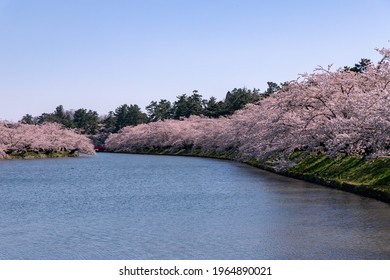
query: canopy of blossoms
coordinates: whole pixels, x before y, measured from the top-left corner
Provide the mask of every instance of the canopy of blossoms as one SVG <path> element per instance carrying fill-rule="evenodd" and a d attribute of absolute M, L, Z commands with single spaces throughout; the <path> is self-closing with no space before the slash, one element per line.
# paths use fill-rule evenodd
<path fill-rule="evenodd" d="M 308 152 L 319 152 L 334 155 L 338 154 L 366 156 L 370 157 L 390 155 L 390 49 L 377 50 L 384 56 L 380 62 L 368 65 L 363 73 L 359 73 L 345 69 L 331 70 L 331 67 L 315 69 L 314 73 L 301 75 L 298 80 L 287 83 L 276 93 L 256 104 L 251 104 L 228 118 L 213 119 L 202 117 L 192 117 L 182 120 L 168 120 L 131 127 L 126 127 L 116 134 L 112 134 L 106 141 L 107 148 L 113 151 L 127 152 L 161 148 L 176 151 L 184 148 L 199 149 L 203 151 L 217 151 L 236 150 L 242 159 L 264 159 L 276 154 L 280 156 L 287 155 L 297 150 Z"/>
<path fill-rule="evenodd" d="M 0 158 L 8 158 L 7 154 L 14 153 L 22 154 L 28 152 L 40 152 L 44 153 L 49 152 L 71 152 L 78 151 L 82 153 L 95 154 L 94 147 L 91 143 L 90 139 L 83 135 L 78 134 L 73 130 L 63 128 L 60 124 L 54 123 L 47 123 L 40 125 L 28 125 L 28 124 L 0 122 Z"/>

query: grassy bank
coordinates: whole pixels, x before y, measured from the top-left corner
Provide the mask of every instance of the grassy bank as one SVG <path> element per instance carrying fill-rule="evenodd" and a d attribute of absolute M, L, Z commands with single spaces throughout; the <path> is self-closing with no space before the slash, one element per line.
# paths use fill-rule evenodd
<path fill-rule="evenodd" d="M 70 157 L 75 157 L 79 156 L 79 154 L 76 150 L 76 152 L 60 152 L 57 151 L 53 152 L 23 152 L 25 153 L 14 152 L 7 154 L 8 158 L 11 159 L 36 159 L 51 158 Z"/>
<path fill-rule="evenodd" d="M 325 155 L 303 155 L 300 153 L 295 153 L 286 160 L 281 161 L 274 159 L 262 162 L 255 160 L 244 161 L 244 163 L 279 174 L 320 184 L 326 186 L 358 194 L 364 196 L 377 199 L 384 202 L 390 203 L 390 158 L 365 159 L 361 157 L 349 156 L 331 158 Z M 192 156 L 230 160 L 238 160 L 238 155 L 236 151 L 212 152 L 205 153 L 200 150 L 184 149 L 174 151 L 167 149 L 148 149 L 146 150 L 133 152 L 139 154 L 177 155 L 184 156 Z"/>
<path fill-rule="evenodd" d="M 307 155 L 303 157 L 291 157 L 289 167 L 283 168 L 277 168 L 275 161 L 259 162 L 253 160 L 248 162 L 251 165 L 273 171 L 280 174 L 312 182 L 342 190 L 377 199 L 390 204 L 390 158 L 365 159 L 361 157 L 349 156 L 331 158 L 325 155 Z"/>

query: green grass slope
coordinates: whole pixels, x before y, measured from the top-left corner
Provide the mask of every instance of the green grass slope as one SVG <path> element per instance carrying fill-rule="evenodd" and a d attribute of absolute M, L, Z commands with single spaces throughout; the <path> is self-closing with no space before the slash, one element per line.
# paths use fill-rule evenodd
<path fill-rule="evenodd" d="M 339 157 L 331 158 L 325 155 L 309 155 L 299 160 L 294 166 L 281 171 L 281 173 L 287 175 L 323 184 L 381 200 L 386 202 L 390 202 L 390 158 L 365 159 L 361 157 L 353 156 Z"/>

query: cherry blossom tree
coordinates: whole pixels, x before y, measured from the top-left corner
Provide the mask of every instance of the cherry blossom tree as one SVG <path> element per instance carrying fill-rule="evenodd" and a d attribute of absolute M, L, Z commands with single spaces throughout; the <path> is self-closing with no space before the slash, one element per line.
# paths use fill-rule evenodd
<path fill-rule="evenodd" d="M 82 153 L 93 154 L 95 153 L 94 148 L 90 140 L 86 136 L 76 133 L 75 130 L 63 128 L 60 124 L 54 123 L 46 123 L 39 125 L 34 125 L 19 123 L 10 123 L 2 122 L 0 125 L 0 158 L 7 158 L 7 155 L 13 153 L 22 154 L 28 152 L 44 153 L 51 152 L 73 152 L 78 151 Z"/>
<path fill-rule="evenodd" d="M 126 127 L 117 134 L 111 135 L 107 141 L 107 147 L 114 151 L 137 151 L 162 148 L 174 151 L 181 149 L 197 149 L 205 152 L 235 150 L 239 153 L 241 159 L 246 160 L 254 158 L 262 160 L 273 156 L 284 157 L 295 151 L 325 153 L 331 156 L 342 154 L 372 157 L 390 154 L 390 50 L 382 48 L 379 52 L 384 58 L 379 62 L 365 65 L 364 71 L 353 71 L 349 69 L 332 70 L 331 65 L 325 68 L 319 67 L 311 74 L 302 74 L 297 80 L 285 83 L 269 97 L 254 104 L 249 104 L 228 118 L 212 119 L 196 115 L 183 120 L 168 120 L 131 127 Z"/>
<path fill-rule="evenodd" d="M 166 149 L 173 152 L 182 149 L 198 149 L 202 151 L 218 150 L 225 149 L 234 144 L 228 139 L 222 139 L 225 131 L 229 125 L 229 119 L 225 118 L 215 119 L 197 116 L 191 116 L 190 118 L 179 120 L 172 119 L 129 127 L 126 127 L 117 134 L 113 134 L 107 139 L 106 144 L 107 148 L 114 151 L 118 151 L 122 152 L 129 151 L 135 152 L 147 149 Z"/>

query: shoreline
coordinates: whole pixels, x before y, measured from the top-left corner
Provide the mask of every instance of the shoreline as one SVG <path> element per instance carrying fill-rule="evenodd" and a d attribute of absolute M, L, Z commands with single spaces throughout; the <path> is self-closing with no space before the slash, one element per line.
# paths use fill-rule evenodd
<path fill-rule="evenodd" d="M 267 166 L 263 166 L 260 164 L 252 164 L 248 162 L 244 162 L 247 164 L 276 174 L 305 181 L 321 185 L 327 187 L 344 191 L 356 194 L 364 197 L 371 198 L 390 204 L 390 190 L 386 192 L 377 188 L 377 186 L 373 185 L 362 185 L 354 184 L 343 181 L 339 181 L 329 178 L 322 177 L 318 176 L 314 176 L 309 174 L 300 173 L 287 170 L 278 171 L 271 167 Z"/>
<path fill-rule="evenodd" d="M 38 159 L 55 158 L 73 157 L 77 157 L 79 156 L 79 152 L 75 151 L 76 152 L 60 152 L 56 151 L 54 152 L 36 152 L 16 153 L 12 153 L 5 155 L 8 157 L 4 158 L 0 158 L 0 160 L 11 160 L 15 159 L 30 160 Z"/>
<path fill-rule="evenodd" d="M 184 149 L 173 151 L 169 149 L 150 149 L 141 151 L 126 151 L 118 152 L 106 150 L 99 152 L 106 153 L 135 154 L 170 156 L 182 156 L 208 158 L 240 162 L 254 167 L 280 175 L 301 180 L 352 193 L 365 197 L 372 198 L 390 204 L 390 158 L 380 158 L 369 161 L 361 158 L 347 157 L 339 159 L 330 159 L 323 155 L 300 157 L 292 156 L 288 162 L 290 166 L 279 168 L 277 161 L 269 161 L 261 162 L 257 160 L 253 160 L 239 161 L 237 151 L 215 152 L 217 151 L 203 152 L 200 150 Z M 20 159 L 27 160 L 53 158 L 78 157 L 80 152 L 33 152 L 8 154 L 4 160 Z M 353 180 L 359 180 L 359 177 L 372 177 L 371 180 L 375 182 L 375 174 L 369 174 L 370 170 L 381 172 L 380 167 L 387 172 L 384 177 L 376 181 L 384 183 L 380 184 L 367 184 L 364 180 L 360 183 L 354 183 Z M 351 176 L 349 180 L 343 179 L 343 176 L 348 178 L 351 169 L 360 165 L 362 168 L 356 172 L 355 177 Z M 344 171 L 348 176 L 341 174 L 333 174 L 331 168 L 333 164 L 333 169 Z M 348 165 L 351 161 L 355 161 L 351 168 Z M 384 162 L 378 167 L 378 163 Z M 326 176 L 326 173 L 334 176 Z M 305 161 L 309 161 L 308 165 Z M 312 162 L 314 158 L 314 165 Z M 340 175 L 337 179 L 337 175 Z"/>
<path fill-rule="evenodd" d="M 250 166 L 274 173 L 280 175 L 305 181 L 321 185 L 327 187 L 353 193 L 361 196 L 378 200 L 390 204 L 390 186 L 386 184 L 386 185 L 355 184 L 341 179 L 337 180 L 333 178 L 324 176 L 310 174 L 310 172 L 301 172 L 294 170 L 294 167 L 289 167 L 282 169 L 277 168 L 272 162 L 261 162 L 254 160 L 240 161 L 235 158 L 236 153 L 232 152 L 230 153 L 226 152 L 222 153 L 213 152 L 209 153 L 196 152 L 192 152 L 184 149 L 174 152 L 164 149 L 166 150 L 153 150 L 134 152 L 125 152 L 103 151 L 109 153 L 136 154 L 170 156 L 179 156 L 198 157 L 234 161 L 241 162 Z M 372 162 L 361 160 L 362 164 L 370 165 Z M 385 161 L 390 165 L 390 159 L 386 157 Z M 306 160 L 304 159 L 297 162 L 295 166 Z M 341 160 L 336 160 L 333 161 L 338 164 Z"/>

